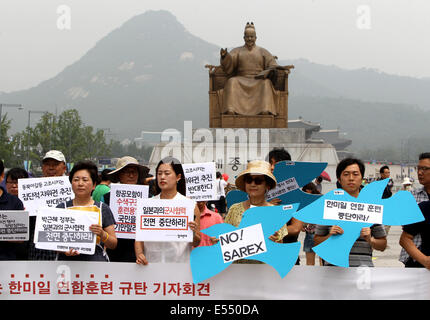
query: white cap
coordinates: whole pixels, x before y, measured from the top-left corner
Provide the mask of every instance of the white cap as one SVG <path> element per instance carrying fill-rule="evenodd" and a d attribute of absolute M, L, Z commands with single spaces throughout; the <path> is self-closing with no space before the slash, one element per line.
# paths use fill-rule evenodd
<path fill-rule="evenodd" d="M 46 159 L 53 159 L 62 162 L 66 163 L 66 160 L 64 155 L 61 151 L 55 150 L 51 150 L 47 152 L 43 158 L 42 161 Z"/>

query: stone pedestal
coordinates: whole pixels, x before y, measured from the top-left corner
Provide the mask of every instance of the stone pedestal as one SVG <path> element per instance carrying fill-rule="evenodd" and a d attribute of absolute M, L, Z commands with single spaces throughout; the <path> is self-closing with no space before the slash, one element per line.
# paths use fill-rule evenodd
<path fill-rule="evenodd" d="M 221 115 L 221 128 L 275 128 L 275 117 L 272 115 L 245 116 L 230 115 Z"/>
<path fill-rule="evenodd" d="M 209 69 L 209 128 L 288 128 L 288 77 L 290 70 L 295 66 L 285 66 L 285 70 L 275 70 L 276 76 L 273 77 L 272 82 L 276 95 L 275 103 L 277 116 L 269 115 L 266 116 L 260 115 L 251 116 L 247 115 L 228 115 L 222 114 L 223 108 L 223 104 L 224 86 L 228 78 L 220 66 L 216 66 L 206 65 Z"/>

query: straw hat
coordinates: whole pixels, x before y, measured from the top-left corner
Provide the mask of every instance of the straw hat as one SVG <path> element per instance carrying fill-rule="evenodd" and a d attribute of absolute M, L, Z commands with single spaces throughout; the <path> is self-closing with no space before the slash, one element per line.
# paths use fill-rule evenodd
<path fill-rule="evenodd" d="M 117 161 L 115 170 L 109 173 L 109 175 L 115 175 L 121 170 L 127 166 L 134 166 L 138 168 L 140 178 L 141 177 L 146 177 L 150 170 L 149 168 L 140 164 L 139 163 L 135 158 L 128 156 L 124 156 Z"/>
<path fill-rule="evenodd" d="M 249 174 L 254 175 L 263 175 L 269 178 L 272 182 L 269 186 L 270 188 L 271 189 L 275 187 L 277 183 L 276 177 L 272 174 L 271 170 L 271 166 L 268 162 L 261 160 L 255 160 L 250 162 L 247 165 L 247 169 L 239 174 L 236 179 L 235 182 L 236 187 L 241 190 L 245 192 L 245 184 L 244 179 L 245 175 Z"/>

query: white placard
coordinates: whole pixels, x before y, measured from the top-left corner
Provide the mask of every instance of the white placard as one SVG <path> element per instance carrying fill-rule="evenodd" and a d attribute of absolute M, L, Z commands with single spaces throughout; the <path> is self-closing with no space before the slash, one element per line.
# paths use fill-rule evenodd
<path fill-rule="evenodd" d="M 35 230 L 34 241 L 38 249 L 52 250 L 66 252 L 72 249 L 76 250 L 81 254 L 86 254 L 91 255 L 95 253 L 96 235 L 88 229 L 93 224 L 98 224 L 99 220 L 99 213 L 94 211 L 72 210 L 68 209 L 52 208 L 47 207 L 38 209 Z"/>
<path fill-rule="evenodd" d="M 29 238 L 29 215 L 28 211 L 14 211 L 0 211 L 0 241 L 27 241 Z"/>
<path fill-rule="evenodd" d="M 207 201 L 218 200 L 218 196 L 216 186 L 216 171 L 214 162 L 208 162 L 206 163 L 199 163 L 183 164 L 182 166 L 184 171 L 186 183 L 186 195 L 187 197 L 196 201 Z"/>
<path fill-rule="evenodd" d="M 189 222 L 194 221 L 194 216 L 195 202 L 189 199 L 182 200 L 148 199 L 143 202 L 143 208 L 140 209 L 137 217 L 136 240 L 141 241 L 184 242 L 193 242 L 193 232 L 188 226 Z"/>
<path fill-rule="evenodd" d="M 111 184 L 110 197 L 110 201 L 109 205 L 114 217 L 116 223 L 115 230 L 117 238 L 130 239 L 135 239 L 136 221 L 137 212 L 143 207 L 143 200 L 148 198 L 149 192 L 149 187 L 145 185 Z"/>
<path fill-rule="evenodd" d="M 25 210 L 29 211 L 30 216 L 34 216 L 36 214 L 36 210 L 40 207 L 55 207 L 59 204 L 66 201 L 71 200 L 74 196 L 68 176 L 60 176 L 58 177 L 50 177 L 36 178 L 18 179 L 18 197 L 23 203 Z"/>
<path fill-rule="evenodd" d="M 262 253 L 267 252 L 263 230 L 261 224 L 255 225 L 220 235 L 219 238 L 219 242 L 221 247 L 224 263 L 228 263 L 253 256 Z"/>
<path fill-rule="evenodd" d="M 382 224 L 383 218 L 383 205 L 352 202 L 347 201 L 331 200 L 325 200 L 323 218 L 331 220 L 348 221 L 363 223 Z"/>
<path fill-rule="evenodd" d="M 266 197 L 266 199 L 271 199 L 276 198 L 282 195 L 300 188 L 294 176 L 277 184 L 275 188 L 267 192 Z"/>

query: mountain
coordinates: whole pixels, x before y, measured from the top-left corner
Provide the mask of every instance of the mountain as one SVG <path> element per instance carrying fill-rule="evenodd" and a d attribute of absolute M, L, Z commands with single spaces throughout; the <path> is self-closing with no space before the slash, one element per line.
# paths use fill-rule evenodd
<path fill-rule="evenodd" d="M 148 11 L 132 18 L 97 42 L 82 58 L 66 68 L 56 76 L 41 83 L 31 89 L 1 94 L 1 103 L 20 103 L 28 110 L 45 110 L 54 112 L 73 107 L 79 111 L 84 122 L 96 128 L 109 128 L 115 139 L 139 137 L 141 131 L 159 131 L 169 128 L 182 129 L 184 120 L 193 120 L 193 128 L 208 127 L 208 70 L 204 68 L 205 64 L 219 64 L 219 47 L 189 33 L 173 15 L 166 11 Z M 295 64 L 289 79 L 289 118 L 294 119 L 300 116 L 307 120 L 320 123 L 325 130 L 340 127 L 353 142 L 351 148 L 375 148 L 389 144 L 395 146 L 402 137 L 420 136 L 425 132 L 430 119 L 430 95 L 430 80 L 390 75 L 372 69 L 344 70 L 335 66 L 319 65 L 303 59 L 291 60 L 280 60 L 280 65 Z M 21 131 L 27 124 L 27 114 L 12 110 L 7 110 L 13 117 L 12 125 L 15 131 Z M 238 36 L 238 46 L 242 42 Z"/>
<path fill-rule="evenodd" d="M 289 113 L 290 118 L 295 119 L 301 116 L 302 118 L 312 122 L 318 122 L 325 129 L 339 129 L 346 134 L 345 138 L 352 139 L 352 145 L 347 149 L 356 151 L 366 149 L 384 149 L 389 148 L 398 149 L 409 139 L 419 139 L 428 136 L 428 124 L 430 120 L 430 112 L 421 109 L 417 107 L 391 103 L 371 102 L 364 102 L 357 100 L 338 98 L 302 96 L 292 96 L 289 101 L 291 105 L 295 106 Z M 302 106 L 302 108 L 296 108 L 296 106 Z"/>
<path fill-rule="evenodd" d="M 295 65 L 294 74 L 294 81 L 291 82 L 290 87 L 292 94 L 315 96 L 337 97 L 360 100 L 370 102 L 396 103 L 403 104 L 416 105 L 426 110 L 430 110 L 430 79 L 427 78 L 421 79 L 403 76 L 390 75 L 386 73 L 373 69 L 368 69 L 364 68 L 355 70 L 345 70 L 333 65 L 330 66 L 313 63 L 303 59 L 280 61 L 280 64 L 285 65 L 291 64 Z M 314 83 L 319 87 L 309 87 L 304 84 Z M 319 89 L 326 90 L 322 95 Z"/>
<path fill-rule="evenodd" d="M 219 52 L 217 47 L 190 34 L 168 11 L 150 11 L 131 19 L 102 39 L 78 61 L 67 67 L 55 77 L 46 81 L 31 89 L 3 95 L 2 100 L 16 101 L 32 109 L 55 111 L 55 105 L 68 108 L 77 108 L 85 122 L 100 128 L 109 128 L 123 137 L 139 135 L 141 130 L 156 130 L 173 127 L 183 127 L 182 120 L 192 120 L 195 126 L 208 127 L 208 121 L 208 81 L 207 70 L 203 67 Z M 25 126 L 25 119 L 16 119 L 19 127 Z"/>

